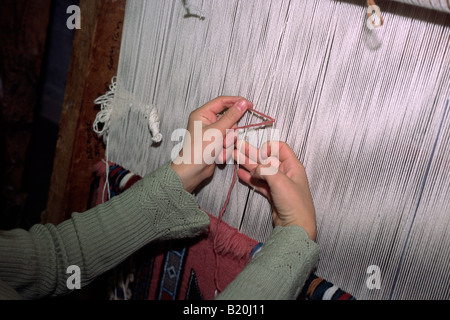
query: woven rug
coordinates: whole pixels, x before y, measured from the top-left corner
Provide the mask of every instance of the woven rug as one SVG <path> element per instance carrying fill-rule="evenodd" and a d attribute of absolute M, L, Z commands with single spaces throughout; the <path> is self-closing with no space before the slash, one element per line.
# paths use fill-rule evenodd
<path fill-rule="evenodd" d="M 252 239 L 222 221 L 219 225 L 216 247 L 217 257 L 214 253 L 213 246 L 218 219 L 210 215 L 210 232 L 202 238 L 191 240 L 180 240 L 148 245 L 133 255 L 116 268 L 109 272 L 107 292 L 109 299 L 120 300 L 213 300 L 217 294 L 215 280 L 223 289 L 240 273 L 253 256 L 263 244 Z M 354 300 L 354 296 L 312 273 L 304 287 L 298 299 L 303 300 Z M 109 197 L 111 198 L 125 191 L 142 178 L 119 165 L 110 163 L 108 176 L 109 188 Z M 97 197 L 97 205 L 106 200 L 107 193 L 104 189 L 106 178 L 105 162 L 96 164 L 95 173 L 100 179 Z M 217 280 L 215 277 L 217 267 Z"/>

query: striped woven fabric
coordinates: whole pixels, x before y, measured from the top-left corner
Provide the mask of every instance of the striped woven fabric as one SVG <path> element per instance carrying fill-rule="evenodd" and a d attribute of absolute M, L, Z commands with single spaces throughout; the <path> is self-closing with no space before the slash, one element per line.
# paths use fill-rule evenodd
<path fill-rule="evenodd" d="M 327 281 L 319 277 L 314 274 L 312 274 L 305 284 L 301 294 L 299 298 L 301 300 L 356 300 L 352 295 L 344 291 L 338 287 Z"/>

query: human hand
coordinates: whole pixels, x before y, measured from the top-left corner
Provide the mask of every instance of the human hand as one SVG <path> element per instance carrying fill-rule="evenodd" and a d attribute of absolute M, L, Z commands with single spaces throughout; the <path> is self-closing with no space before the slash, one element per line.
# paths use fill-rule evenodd
<path fill-rule="evenodd" d="M 213 175 L 216 163 L 225 163 L 227 158 L 231 156 L 234 149 L 234 140 L 232 128 L 236 128 L 238 122 L 249 108 L 250 110 L 253 106 L 251 102 L 241 97 L 229 97 L 223 96 L 215 99 L 207 103 L 190 114 L 185 138 L 183 147 L 176 159 L 174 159 L 171 165 L 174 171 L 180 176 L 185 190 L 191 193 L 197 188 L 199 184 Z M 226 138 L 227 132 L 231 138 Z"/>
<path fill-rule="evenodd" d="M 284 226 L 297 225 L 303 228 L 308 234 L 311 240 L 315 241 L 317 232 L 314 206 L 307 178 L 305 169 L 292 150 L 288 145 L 282 142 L 267 142 L 260 150 L 243 141 L 238 141 L 237 148 L 234 152 L 233 157 L 241 167 L 238 171 L 238 177 L 245 183 L 254 188 L 268 199 L 272 205 L 273 209 L 272 217 L 275 226 Z"/>

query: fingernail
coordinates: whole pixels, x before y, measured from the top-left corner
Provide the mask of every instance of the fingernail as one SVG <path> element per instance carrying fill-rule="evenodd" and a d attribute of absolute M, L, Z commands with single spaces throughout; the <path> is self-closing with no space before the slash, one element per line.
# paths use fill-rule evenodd
<path fill-rule="evenodd" d="M 238 102 L 237 105 L 237 109 L 242 112 L 243 111 L 247 109 L 247 102 L 246 100 L 242 100 Z"/>

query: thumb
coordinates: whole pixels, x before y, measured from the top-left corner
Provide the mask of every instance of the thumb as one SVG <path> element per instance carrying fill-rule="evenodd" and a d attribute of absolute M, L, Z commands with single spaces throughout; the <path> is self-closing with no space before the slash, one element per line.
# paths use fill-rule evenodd
<path fill-rule="evenodd" d="M 260 164 L 250 173 L 253 178 L 260 179 L 266 181 L 270 187 L 278 187 L 278 185 L 286 183 L 290 179 L 283 173 L 279 169 L 280 163 L 277 157 L 268 157 L 265 164 Z"/>
<path fill-rule="evenodd" d="M 216 122 L 211 127 L 218 129 L 225 135 L 227 130 L 230 129 L 237 124 L 237 123 L 242 117 L 248 109 L 252 107 L 251 102 L 245 99 L 241 99 L 235 103 L 232 107 L 228 109 L 222 117 Z"/>

